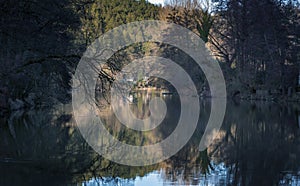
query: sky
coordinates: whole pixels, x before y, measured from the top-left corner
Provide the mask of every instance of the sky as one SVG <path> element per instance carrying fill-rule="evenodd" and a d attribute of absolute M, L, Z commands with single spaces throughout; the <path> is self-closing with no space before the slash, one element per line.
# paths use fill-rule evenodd
<path fill-rule="evenodd" d="M 156 4 L 162 4 L 163 5 L 164 4 L 164 0 L 147 0 L 151 3 Z"/>

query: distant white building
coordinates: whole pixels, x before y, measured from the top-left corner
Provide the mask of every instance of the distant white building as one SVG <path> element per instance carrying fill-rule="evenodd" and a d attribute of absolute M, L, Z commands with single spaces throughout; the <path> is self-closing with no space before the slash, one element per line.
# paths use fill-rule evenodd
<path fill-rule="evenodd" d="M 125 80 L 128 82 L 134 82 L 134 78 L 129 78 Z"/>

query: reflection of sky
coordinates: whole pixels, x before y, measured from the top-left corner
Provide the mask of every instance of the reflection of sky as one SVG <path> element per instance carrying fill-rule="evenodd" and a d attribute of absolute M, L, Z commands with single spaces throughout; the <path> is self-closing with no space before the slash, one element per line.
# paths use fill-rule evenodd
<path fill-rule="evenodd" d="M 165 0 L 147 0 L 151 3 L 156 4 L 162 4 L 163 5 Z"/>
<path fill-rule="evenodd" d="M 184 182 L 182 175 L 178 175 L 177 179 L 176 181 L 164 180 L 165 174 L 163 168 L 159 171 L 154 171 L 142 177 L 137 176 L 136 178 L 132 179 L 123 179 L 119 178 L 117 182 L 109 181 L 104 178 L 104 183 L 99 179 L 93 179 L 89 181 L 82 183 L 82 186 L 113 186 L 117 185 L 136 186 L 166 186 L 183 185 L 187 185 L 212 186 L 216 186 L 231 185 L 233 182 L 232 178 L 228 179 L 230 176 L 228 170 L 223 162 L 219 164 L 213 164 L 215 170 L 211 171 L 211 173 L 207 175 L 190 175 L 190 182 Z M 288 173 L 284 175 L 283 179 L 279 181 L 279 185 L 300 185 L 299 175 L 296 176 L 291 173 Z M 191 180 L 195 180 L 197 182 L 192 183 Z M 288 181 L 290 183 L 287 183 L 287 179 Z"/>
<path fill-rule="evenodd" d="M 141 178 L 142 177 L 137 177 L 135 180 L 135 186 L 162 186 L 163 184 L 163 179 L 162 181 L 161 176 L 159 172 L 155 171 L 155 172 L 149 174 Z"/>
<path fill-rule="evenodd" d="M 155 171 L 154 171 L 142 177 L 137 176 L 136 178 L 132 179 L 119 179 L 118 183 L 117 183 L 113 181 L 108 181 L 105 183 L 101 182 L 101 180 L 93 179 L 89 181 L 82 183 L 82 186 L 95 186 L 93 185 L 108 186 L 122 185 L 131 186 L 168 186 L 181 185 L 185 185 L 188 183 L 184 181 L 183 176 L 184 175 L 178 175 L 177 179 L 174 181 L 168 180 L 164 180 L 165 176 L 166 177 L 165 173 L 163 169 Z M 213 165 L 215 169 L 214 171 L 213 171 L 205 177 L 204 175 L 190 175 L 190 180 L 189 180 L 191 185 L 210 186 L 220 185 L 224 185 L 229 184 L 226 181 L 227 171 L 224 164 L 222 163 L 218 165 L 214 164 Z M 192 184 L 191 182 L 192 180 L 196 180 L 196 182 Z"/>
<path fill-rule="evenodd" d="M 102 180 L 93 179 L 89 181 L 82 183 L 82 186 L 95 186 L 93 185 L 107 186 L 123 185 L 130 186 L 162 186 L 164 185 L 161 176 L 162 173 L 158 171 L 154 171 L 154 172 L 148 174 L 143 177 L 137 177 L 133 180 L 131 179 L 127 180 L 123 180 L 121 179 L 119 183 L 106 181 L 108 182 L 104 183 L 100 181 Z"/>

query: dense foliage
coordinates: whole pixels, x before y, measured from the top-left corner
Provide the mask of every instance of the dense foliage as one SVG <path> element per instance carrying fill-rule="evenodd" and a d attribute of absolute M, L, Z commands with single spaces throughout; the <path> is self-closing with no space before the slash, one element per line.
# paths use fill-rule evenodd
<path fill-rule="evenodd" d="M 300 20 L 299 5 L 297 1 L 263 0 L 258 1 L 254 0 L 223 0 L 211 2 L 186 0 L 174 1 L 167 1 L 164 7 L 154 5 L 144 0 L 126 0 L 122 1 L 114 0 L 64 0 L 44 1 L 10 0 L 0 2 L 0 37 L 2 46 L 0 50 L 0 76 L 1 80 L 0 89 L 0 107 L 9 108 L 9 97 L 11 102 L 17 99 L 24 101 L 26 105 L 31 104 L 50 105 L 54 102 L 68 102 L 70 98 L 70 84 L 71 76 L 82 54 L 93 41 L 107 31 L 119 25 L 135 21 L 157 19 L 175 23 L 191 29 L 203 39 L 211 49 L 215 57 L 219 60 L 225 75 L 230 95 L 241 92 L 248 94 L 252 94 L 259 90 L 265 90 L 283 95 L 287 94 L 287 89 L 296 90 L 298 82 L 300 50 L 299 46 Z M 152 51 L 159 50 L 156 54 L 160 54 L 164 57 L 173 57 L 177 55 L 168 46 L 160 45 L 138 45 L 139 52 L 145 54 L 145 50 L 150 51 L 152 46 L 157 48 Z M 190 75 L 198 78 L 199 89 L 207 85 L 197 72 L 192 68 Z M 180 60 L 189 63 L 188 58 L 182 55 Z"/>
<path fill-rule="evenodd" d="M 277 90 L 286 95 L 288 87 L 295 87 L 298 83 L 300 52 L 300 45 L 299 41 L 300 27 L 300 18 L 299 5 L 291 1 L 286 2 L 275 0 L 264 0 L 260 1 L 252 0 L 244 0 L 240 1 L 232 0 L 220 1 L 216 7 L 215 22 L 212 31 L 211 41 L 216 55 L 222 59 L 233 71 L 230 76 L 243 85 L 247 92 L 263 89 Z"/>

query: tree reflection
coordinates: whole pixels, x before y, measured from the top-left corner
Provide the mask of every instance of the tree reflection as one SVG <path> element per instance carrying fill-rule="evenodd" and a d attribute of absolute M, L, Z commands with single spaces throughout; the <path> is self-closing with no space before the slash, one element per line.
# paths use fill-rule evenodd
<path fill-rule="evenodd" d="M 154 171 L 160 170 L 160 175 L 165 183 L 196 185 L 203 183 L 237 185 L 273 185 L 291 183 L 291 179 L 298 179 L 297 172 L 299 168 L 299 134 L 298 117 L 299 105 L 280 106 L 274 103 L 229 103 L 223 126 L 214 142 L 207 150 L 199 152 L 198 146 L 210 113 L 210 106 L 209 101 L 201 101 L 201 107 L 200 120 L 196 131 L 188 144 L 177 153 L 169 159 L 155 165 L 140 167 L 131 167 L 117 164 L 102 157 L 92 150 L 82 138 L 76 127 L 72 115 L 64 109 L 42 110 L 36 110 L 24 113 L 13 113 L 10 118 L 1 118 L 0 165 L 1 185 L 61 185 L 81 183 L 88 183 L 92 178 L 95 183 L 125 184 L 129 182 L 134 182 L 137 176 L 142 177 Z M 127 129 L 115 117 L 109 110 L 100 114 L 106 126 L 118 139 L 130 144 L 139 145 L 144 145 L 156 143 L 164 139 L 174 130 L 180 112 L 177 97 L 164 97 L 170 109 L 162 125 L 150 132 L 139 132 Z M 132 106 L 132 111 L 140 117 L 146 117 L 148 112 L 146 104 L 149 97 L 141 95 Z M 220 169 L 221 164 L 225 166 L 225 172 L 222 178 Z M 223 177 L 227 178 L 222 181 Z"/>
<path fill-rule="evenodd" d="M 231 105 L 228 109 L 223 127 L 216 142 L 209 148 L 214 160 L 218 162 L 224 162 L 228 168 L 229 174 L 227 182 L 233 185 L 276 185 L 281 181 L 281 176 L 287 170 L 296 172 L 299 166 L 299 150 L 297 147 L 299 143 L 299 130 L 294 112 L 296 108 L 292 107 L 280 106 L 276 104 L 262 103 L 257 103 L 249 104 L 244 102 L 239 105 Z M 232 111 L 239 111 L 233 114 Z"/>

